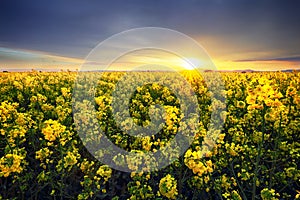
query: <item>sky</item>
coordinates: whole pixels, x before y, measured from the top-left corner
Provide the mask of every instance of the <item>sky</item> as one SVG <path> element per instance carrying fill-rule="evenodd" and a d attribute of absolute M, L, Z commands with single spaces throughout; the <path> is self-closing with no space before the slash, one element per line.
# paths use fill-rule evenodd
<path fill-rule="evenodd" d="M 294 0 L 151 0 L 147 1 L 137 0 L 112 0 L 106 1 L 90 0 L 86 1 L 72 0 L 54 0 L 50 1 L 38 0 L 19 1 L 15 0 L 0 0 L 0 69 L 5 70 L 17 70 L 40 69 L 44 70 L 65 69 L 75 70 L 81 67 L 92 50 L 101 42 L 112 36 L 121 32 L 136 28 L 149 27 L 159 27 L 174 30 L 187 35 L 201 45 L 218 70 L 240 70 L 244 69 L 265 70 L 300 69 L 300 1 Z M 169 53 L 162 53 L 159 59 L 163 65 L 169 61 L 170 65 L 181 65 L 188 70 L 191 66 L 183 62 L 176 61 Z M 157 55 L 145 50 L 138 59 L 144 59 L 142 63 L 147 63 L 147 57 L 156 58 Z M 130 63 L 141 64 L 136 62 L 137 57 L 128 55 L 122 60 L 122 64 Z M 180 42 L 168 40 L 170 48 L 180 48 Z M 195 61 L 194 63 L 202 63 L 203 59 L 190 56 L 189 59 Z M 123 48 L 124 42 L 113 47 L 117 51 Z M 134 42 L 141 42 L 139 35 Z"/>

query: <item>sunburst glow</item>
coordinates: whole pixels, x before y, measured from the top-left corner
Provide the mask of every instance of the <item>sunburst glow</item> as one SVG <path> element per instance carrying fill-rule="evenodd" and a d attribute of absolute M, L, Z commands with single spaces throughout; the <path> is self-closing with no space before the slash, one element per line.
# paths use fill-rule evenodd
<path fill-rule="evenodd" d="M 200 66 L 201 62 L 199 59 L 195 58 L 188 58 L 184 60 L 182 60 L 182 67 L 183 67 L 188 70 L 192 70 Z"/>

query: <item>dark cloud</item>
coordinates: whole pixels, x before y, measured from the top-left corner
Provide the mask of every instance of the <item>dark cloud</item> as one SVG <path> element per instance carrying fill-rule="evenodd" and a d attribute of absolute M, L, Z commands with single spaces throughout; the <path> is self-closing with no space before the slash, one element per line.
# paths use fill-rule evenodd
<path fill-rule="evenodd" d="M 233 61 L 240 62 L 248 62 L 263 61 L 287 61 L 296 62 L 300 62 L 300 56 L 295 56 L 291 57 L 278 57 L 272 58 L 256 59 L 249 59 L 235 60 Z"/>
<path fill-rule="evenodd" d="M 46 1 L 34 0 L 27 1 L 3 0 L 0 3 L 0 46 L 39 50 L 69 56 L 84 58 L 87 54 L 97 43 L 114 34 L 132 28 L 147 26 L 156 26 L 174 29 L 187 34 L 195 38 L 203 35 L 225 41 L 233 46 L 236 51 L 240 49 L 252 51 L 260 51 L 281 50 L 286 56 L 300 54 L 300 14 L 299 10 L 300 1 L 286 0 L 254 0 L 250 1 L 240 0 L 184 0 L 153 0 L 149 1 L 131 0 L 90 1 L 68 0 L 63 1 L 59 0 Z M 221 53 L 227 54 L 226 46 Z"/>

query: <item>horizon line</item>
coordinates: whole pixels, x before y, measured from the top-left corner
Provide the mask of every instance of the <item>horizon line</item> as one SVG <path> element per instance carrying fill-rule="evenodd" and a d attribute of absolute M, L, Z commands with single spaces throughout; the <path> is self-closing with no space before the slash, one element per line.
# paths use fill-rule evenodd
<path fill-rule="evenodd" d="M 17 68 L 13 69 L 4 69 L 0 71 L 1 73 L 20 72 L 175 72 L 194 71 L 198 69 L 194 69 L 188 70 L 189 69 L 177 70 L 173 70 L 175 71 L 169 70 L 112 70 L 114 69 L 106 70 L 81 70 L 75 69 L 77 70 L 67 69 L 38 69 L 40 68 L 32 69 L 28 69 Z M 281 72 L 285 72 L 300 71 L 300 69 L 298 68 L 292 68 L 277 70 L 259 70 L 248 68 L 250 69 L 230 70 L 225 70 L 219 69 L 221 70 L 207 69 L 202 69 L 199 71 L 206 72 L 276 72 L 280 71 Z"/>

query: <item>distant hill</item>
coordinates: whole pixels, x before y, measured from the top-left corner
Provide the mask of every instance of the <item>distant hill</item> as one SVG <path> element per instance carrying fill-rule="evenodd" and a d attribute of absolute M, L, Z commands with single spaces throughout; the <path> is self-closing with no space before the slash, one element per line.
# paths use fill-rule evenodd
<path fill-rule="evenodd" d="M 219 72 L 237 72 L 244 73 L 257 72 L 257 71 L 249 69 L 245 69 L 243 70 L 204 70 L 204 72 L 216 72 L 214 71 Z"/>
<path fill-rule="evenodd" d="M 259 72 L 269 72 L 267 71 L 263 71 L 248 69 L 245 69 L 241 70 L 204 70 L 204 72 L 235 72 L 244 73 Z M 283 70 L 280 70 L 282 72 L 292 72 L 297 71 L 295 72 L 300 72 L 300 69 L 287 69 Z M 275 71 L 268 71 L 271 72 L 275 72 L 279 70 L 273 70 Z"/>
<path fill-rule="evenodd" d="M 294 72 L 295 71 L 299 72 L 300 70 L 300 69 L 288 69 L 284 70 L 281 70 L 281 72 Z"/>

